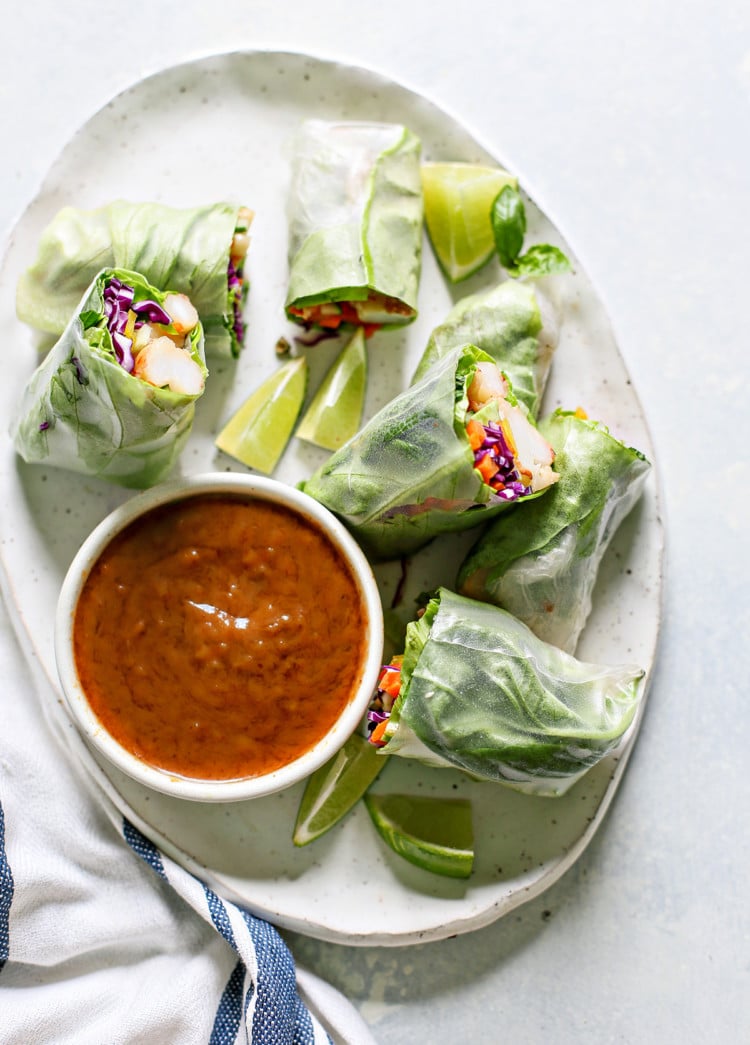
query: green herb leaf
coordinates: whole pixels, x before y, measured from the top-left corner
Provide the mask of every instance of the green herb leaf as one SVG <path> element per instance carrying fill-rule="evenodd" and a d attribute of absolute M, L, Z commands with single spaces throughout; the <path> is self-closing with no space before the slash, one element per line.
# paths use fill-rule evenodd
<path fill-rule="evenodd" d="M 518 190 L 511 186 L 505 186 L 499 193 L 493 203 L 490 214 L 496 249 L 501 264 L 508 269 L 512 269 L 521 251 L 526 230 L 526 218 L 524 205 Z"/>
<path fill-rule="evenodd" d="M 83 330 L 86 330 L 97 325 L 102 317 L 99 312 L 92 310 L 85 310 L 80 313 L 79 317 Z"/>
<path fill-rule="evenodd" d="M 537 277 L 570 271 L 571 263 L 565 254 L 558 248 L 550 244 L 537 244 L 530 247 L 526 253 L 517 258 L 513 268 L 506 266 L 512 276 Z"/>

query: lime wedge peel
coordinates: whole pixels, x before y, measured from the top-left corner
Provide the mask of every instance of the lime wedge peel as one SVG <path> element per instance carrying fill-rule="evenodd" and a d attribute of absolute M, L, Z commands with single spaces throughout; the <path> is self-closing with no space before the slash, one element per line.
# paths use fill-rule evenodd
<path fill-rule="evenodd" d="M 365 803 L 378 833 L 394 852 L 421 868 L 443 876 L 464 879 L 471 875 L 474 857 L 471 805 L 467 800 L 446 799 L 398 794 L 373 794 L 365 796 Z"/>
<path fill-rule="evenodd" d="M 296 846 L 304 846 L 323 835 L 344 817 L 359 800 L 376 778 L 388 760 L 388 756 L 378 754 L 378 749 L 364 737 L 355 733 L 346 742 L 338 753 L 309 777 L 300 804 L 293 834 L 293 841 Z"/>
<path fill-rule="evenodd" d="M 291 437 L 306 394 L 308 375 L 307 361 L 304 356 L 289 361 L 277 370 L 259 386 L 237 410 L 215 439 L 215 445 L 225 453 L 249 467 L 270 475 L 274 470 Z"/>
<path fill-rule="evenodd" d="M 499 192 L 507 185 L 517 187 L 517 179 L 504 169 L 457 162 L 424 163 L 421 168 L 425 221 L 432 246 L 441 267 L 450 281 L 455 283 L 467 278 L 481 268 L 496 253 L 490 215 L 492 205 Z"/>
<path fill-rule="evenodd" d="M 367 357 L 363 330 L 359 327 L 329 370 L 305 413 L 295 434 L 297 438 L 303 439 L 328 450 L 335 451 L 358 431 L 363 410 L 367 378 Z"/>

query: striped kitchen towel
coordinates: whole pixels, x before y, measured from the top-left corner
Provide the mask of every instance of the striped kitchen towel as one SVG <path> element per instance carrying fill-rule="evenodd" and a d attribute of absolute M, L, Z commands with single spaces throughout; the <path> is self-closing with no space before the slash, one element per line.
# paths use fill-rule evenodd
<path fill-rule="evenodd" d="M 5 1045 L 177 1045 L 252 1043 L 256 1045 L 314 1045 L 325 1042 L 374 1045 L 374 1040 L 348 999 L 310 973 L 296 968 L 291 953 L 274 927 L 220 896 L 152 844 L 90 781 L 50 729 L 8 628 L 4 607 L 0 604 L 0 1021 L 0 1044 Z"/>

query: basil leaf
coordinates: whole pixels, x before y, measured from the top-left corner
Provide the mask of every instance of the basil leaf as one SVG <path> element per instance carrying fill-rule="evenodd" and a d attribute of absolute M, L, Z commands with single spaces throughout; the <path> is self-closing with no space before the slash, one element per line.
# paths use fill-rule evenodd
<path fill-rule="evenodd" d="M 571 263 L 565 254 L 558 248 L 549 244 L 538 244 L 530 247 L 526 253 L 517 258 L 513 267 L 507 267 L 512 276 L 539 277 L 546 275 L 570 271 Z"/>
<path fill-rule="evenodd" d="M 511 270 L 522 248 L 526 229 L 526 218 L 524 205 L 518 190 L 511 186 L 505 186 L 494 200 L 490 215 L 497 254 L 502 265 Z"/>

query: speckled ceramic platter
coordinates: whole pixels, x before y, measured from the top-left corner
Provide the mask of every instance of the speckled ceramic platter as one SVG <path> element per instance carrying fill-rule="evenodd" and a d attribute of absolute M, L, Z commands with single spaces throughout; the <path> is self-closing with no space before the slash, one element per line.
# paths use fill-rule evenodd
<path fill-rule="evenodd" d="M 227 415 L 278 364 L 274 346 L 281 335 L 292 336 L 282 310 L 286 279 L 285 187 L 288 175 L 286 142 L 303 117 L 354 118 L 405 122 L 422 140 L 425 158 L 500 163 L 513 169 L 512 160 L 483 145 L 461 123 L 423 97 L 374 73 L 298 54 L 257 52 L 209 57 L 167 70 L 138 83 L 105 106 L 70 141 L 10 237 L 0 282 L 0 330 L 4 352 L 0 486 L 4 587 L 23 645 L 51 682 L 40 687 L 49 714 L 100 787 L 157 844 L 220 891 L 280 925 L 318 937 L 353 944 L 403 944 L 439 938 L 485 925 L 546 888 L 566 870 L 589 842 L 616 791 L 646 703 L 620 749 L 593 769 L 562 799 L 533 798 L 445 771 L 391 759 L 375 786 L 380 790 L 469 797 L 474 805 L 476 870 L 465 883 L 444 879 L 407 864 L 383 847 L 362 806 L 320 840 L 300 850 L 292 845 L 291 834 L 301 788 L 244 804 L 204 806 L 151 793 L 95 761 L 61 711 L 53 653 L 53 616 L 62 578 L 81 541 L 104 516 L 130 494 L 101 482 L 17 461 L 7 436 L 7 420 L 38 355 L 37 339 L 14 316 L 16 278 L 33 257 L 41 230 L 63 204 L 95 207 L 115 198 L 156 200 L 184 206 L 226 198 L 256 210 L 248 269 L 252 283 L 246 317 L 250 330 L 240 362 L 215 365 L 181 467 L 183 473 L 242 468 L 214 451 L 213 437 Z M 590 416 L 605 421 L 616 436 L 654 458 L 647 427 L 600 299 L 577 261 L 573 272 L 548 287 L 562 315 L 562 331 L 543 410 L 584 405 Z M 578 651 L 583 660 L 638 663 L 651 675 L 659 625 L 662 551 L 656 484 L 653 477 L 642 500 L 619 530 L 600 571 L 593 611 Z M 444 318 L 453 301 L 500 278 L 492 263 L 457 290 L 445 284 L 426 242 L 418 321 L 403 332 L 378 333 L 369 343 L 370 376 L 365 412 L 369 415 L 407 384 L 431 329 Z M 469 538 L 442 539 L 413 559 L 399 607 L 408 614 L 416 594 L 442 583 L 450 586 Z M 325 452 L 293 440 L 275 474 L 294 483 L 324 460 Z M 555 242 L 575 253 L 536 202 L 528 202 L 529 236 Z M 328 341 L 309 350 L 311 395 L 338 347 Z M 399 568 L 377 568 L 383 601 L 389 607 L 400 584 Z"/>

